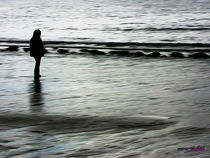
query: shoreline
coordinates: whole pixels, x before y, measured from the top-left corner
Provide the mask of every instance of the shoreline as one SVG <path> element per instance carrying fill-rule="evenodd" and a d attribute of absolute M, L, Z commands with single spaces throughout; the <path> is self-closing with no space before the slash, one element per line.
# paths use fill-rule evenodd
<path fill-rule="evenodd" d="M 78 49 L 89 49 L 110 50 L 116 50 L 123 51 L 121 50 L 128 51 L 143 51 L 148 52 L 152 51 L 165 52 L 203 52 L 207 53 L 210 52 L 210 44 L 206 43 L 147 43 L 127 42 L 78 42 L 58 41 L 44 41 L 44 44 L 46 48 L 50 48 L 57 49 L 61 48 L 61 49 L 65 48 Z M 21 47 L 25 48 L 29 47 L 29 41 L 23 40 L 0 40 L 0 47 L 8 47 L 12 46 L 17 47 Z"/>

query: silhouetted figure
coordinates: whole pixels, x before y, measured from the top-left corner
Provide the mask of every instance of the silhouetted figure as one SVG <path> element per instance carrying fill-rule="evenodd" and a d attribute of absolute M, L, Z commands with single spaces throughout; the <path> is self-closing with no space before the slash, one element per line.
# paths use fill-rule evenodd
<path fill-rule="evenodd" d="M 36 61 L 34 71 L 34 77 L 36 78 L 41 76 L 39 72 L 40 72 L 39 68 L 40 68 L 41 57 L 44 56 L 45 52 L 46 54 L 46 49 L 44 47 L 43 43 L 41 39 L 41 31 L 39 30 L 35 30 L 33 33 L 33 35 L 30 41 L 30 56 L 34 57 L 35 61 Z"/>

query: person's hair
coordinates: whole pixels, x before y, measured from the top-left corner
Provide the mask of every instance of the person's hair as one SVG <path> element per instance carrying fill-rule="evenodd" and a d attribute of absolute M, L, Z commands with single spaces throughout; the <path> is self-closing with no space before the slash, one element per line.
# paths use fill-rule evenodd
<path fill-rule="evenodd" d="M 34 30 L 33 34 L 33 38 L 40 38 L 41 34 L 41 31 L 39 29 L 35 29 L 37 30 Z"/>

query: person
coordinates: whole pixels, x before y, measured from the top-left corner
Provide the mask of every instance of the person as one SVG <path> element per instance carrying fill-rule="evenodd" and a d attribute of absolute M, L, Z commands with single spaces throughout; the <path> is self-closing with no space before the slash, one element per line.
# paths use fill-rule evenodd
<path fill-rule="evenodd" d="M 34 57 L 35 61 L 34 76 L 36 78 L 37 78 L 41 77 L 40 72 L 40 67 L 41 57 L 47 52 L 45 48 L 44 47 L 43 41 L 41 39 L 41 31 L 38 29 L 33 32 L 33 35 L 30 41 L 30 56 L 33 57 Z"/>

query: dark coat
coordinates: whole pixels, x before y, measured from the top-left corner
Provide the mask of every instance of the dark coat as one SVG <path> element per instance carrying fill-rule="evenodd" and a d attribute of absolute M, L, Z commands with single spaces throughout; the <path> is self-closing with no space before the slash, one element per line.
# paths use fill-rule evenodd
<path fill-rule="evenodd" d="M 44 45 L 40 37 L 32 37 L 30 41 L 30 56 L 34 57 L 37 58 L 35 57 L 40 57 L 44 56 L 45 52 L 46 54 L 46 48 L 45 50 Z"/>

